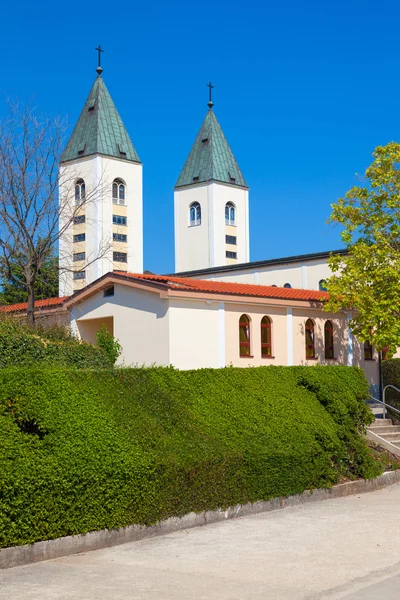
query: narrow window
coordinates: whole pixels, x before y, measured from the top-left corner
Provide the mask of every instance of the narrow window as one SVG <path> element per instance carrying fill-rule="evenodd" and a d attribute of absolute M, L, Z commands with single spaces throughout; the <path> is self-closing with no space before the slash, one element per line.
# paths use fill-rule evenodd
<path fill-rule="evenodd" d="M 326 291 L 327 287 L 326 289 L 326 280 L 322 279 L 319 282 L 319 290 L 322 291 Z"/>
<path fill-rule="evenodd" d="M 201 207 L 199 203 L 195 202 L 190 205 L 189 218 L 189 222 L 190 226 L 194 226 L 201 225 Z"/>
<path fill-rule="evenodd" d="M 226 258 L 235 259 L 237 259 L 237 253 L 235 252 L 230 251 L 226 251 Z"/>
<path fill-rule="evenodd" d="M 73 279 L 76 280 L 80 280 L 85 278 L 85 271 L 78 271 L 73 273 Z"/>
<path fill-rule="evenodd" d="M 225 207 L 225 221 L 226 225 L 230 225 L 234 226 L 235 224 L 235 207 L 232 202 L 228 202 Z"/>
<path fill-rule="evenodd" d="M 325 355 L 325 359 L 334 359 L 333 332 L 333 323 L 329 320 L 325 322 L 324 331 L 324 337 Z"/>
<path fill-rule="evenodd" d="M 79 179 L 76 181 L 75 188 L 75 203 L 77 204 L 81 204 L 85 199 L 85 183 L 83 179 Z"/>
<path fill-rule="evenodd" d="M 73 260 L 74 262 L 78 261 L 82 261 L 85 260 L 85 252 L 80 252 L 78 253 L 74 253 L 73 256 Z"/>
<path fill-rule="evenodd" d="M 226 235 L 226 243 L 229 244 L 233 245 L 237 245 L 237 237 L 235 236 L 230 235 Z"/>
<path fill-rule="evenodd" d="M 73 222 L 75 224 L 80 224 L 85 223 L 85 215 L 77 215 L 79 216 L 75 216 Z"/>
<path fill-rule="evenodd" d="M 292 287 L 291 284 L 287 283 L 285 283 L 283 287 L 286 288 L 291 288 Z"/>
<path fill-rule="evenodd" d="M 127 262 L 127 254 L 125 253 L 117 252 L 113 252 L 113 261 L 118 262 Z"/>
<path fill-rule="evenodd" d="M 314 324 L 312 320 L 308 318 L 305 325 L 305 344 L 306 358 L 309 359 L 315 358 L 315 343 L 314 328 Z"/>
<path fill-rule="evenodd" d="M 127 236 L 126 234 L 114 233 L 113 234 L 113 239 L 114 241 L 123 242 L 127 243 Z"/>
<path fill-rule="evenodd" d="M 373 347 L 370 341 L 365 341 L 364 344 L 364 360 L 373 360 Z"/>
<path fill-rule="evenodd" d="M 121 179 L 115 179 L 112 185 L 112 194 L 113 204 L 117 204 L 124 205 L 125 203 L 125 185 Z"/>
<path fill-rule="evenodd" d="M 271 326 L 271 321 L 268 316 L 264 316 L 261 321 L 261 357 L 272 357 Z"/>
<path fill-rule="evenodd" d="M 127 224 L 127 217 L 122 216 L 118 215 L 113 215 L 113 224 L 117 225 L 121 225 L 126 226 Z"/>
<path fill-rule="evenodd" d="M 77 234 L 73 236 L 73 242 L 80 242 L 85 241 L 85 233 L 81 233 L 83 234 Z"/>
<path fill-rule="evenodd" d="M 247 315 L 243 314 L 240 318 L 239 323 L 239 346 L 240 356 L 249 357 L 251 356 L 250 351 L 250 320 Z"/>

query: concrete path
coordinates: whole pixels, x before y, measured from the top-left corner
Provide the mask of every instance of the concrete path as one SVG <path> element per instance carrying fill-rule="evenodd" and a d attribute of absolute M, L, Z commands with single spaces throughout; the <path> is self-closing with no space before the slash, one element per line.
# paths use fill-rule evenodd
<path fill-rule="evenodd" d="M 400 596 L 400 483 L 380 491 L 291 508 L 173 533 L 165 536 L 88 553 L 7 570 L 0 572 L 0 598 L 6 600 L 123 600 L 290 600 L 305 599 L 398 600 Z"/>

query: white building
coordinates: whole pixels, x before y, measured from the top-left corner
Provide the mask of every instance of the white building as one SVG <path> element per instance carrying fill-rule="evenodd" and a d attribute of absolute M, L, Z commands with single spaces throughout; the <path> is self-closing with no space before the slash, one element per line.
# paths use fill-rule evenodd
<path fill-rule="evenodd" d="M 60 228 L 62 232 L 59 248 L 60 264 L 60 296 L 70 295 L 96 280 L 108 272 L 115 270 L 141 273 L 143 269 L 142 177 L 142 164 L 101 76 L 102 70 L 99 66 L 97 76 L 70 139 L 62 156 L 60 167 Z"/>
<path fill-rule="evenodd" d="M 213 103 L 209 101 L 209 109 L 176 184 L 174 196 L 175 228 L 175 268 L 177 272 L 194 270 L 246 262 L 250 261 L 249 240 L 249 207 L 248 188 L 241 171 L 212 109 Z"/>

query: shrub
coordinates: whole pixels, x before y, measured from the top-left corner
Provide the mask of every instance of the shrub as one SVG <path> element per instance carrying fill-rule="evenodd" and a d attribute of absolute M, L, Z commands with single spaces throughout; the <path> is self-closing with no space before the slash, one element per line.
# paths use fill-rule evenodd
<path fill-rule="evenodd" d="M 385 386 L 390 384 L 400 389 L 400 358 L 395 358 L 382 361 L 382 371 L 383 385 Z M 385 394 L 385 399 L 387 403 L 391 405 L 400 410 L 400 393 L 390 388 L 389 387 Z M 400 420 L 400 415 L 394 412 L 393 411 L 393 415 L 396 419 Z"/>
<path fill-rule="evenodd" d="M 74 338 L 70 333 L 67 328 L 59 326 L 31 329 L 28 325 L 13 319 L 1 318 L 0 323 L 0 367 L 21 366 L 33 366 L 39 364 L 43 365 L 66 366 L 77 368 L 109 368 L 112 364 L 107 353 L 102 349 Z"/>
<path fill-rule="evenodd" d="M 0 368 L 0 546 L 16 545 L 104 528 L 115 528 L 134 523 L 151 524 L 167 517 L 297 493 L 312 488 L 331 486 L 343 477 L 373 477 L 383 469 L 368 453 L 361 431 L 371 418 L 363 403 L 369 389 L 360 370 L 346 367 L 277 367 L 210 369 L 183 372 L 168 368 L 101 370 L 42 369 Z"/>
<path fill-rule="evenodd" d="M 111 364 L 114 365 L 121 354 L 122 348 L 119 342 L 109 331 L 104 323 L 103 323 L 100 329 L 97 333 L 97 337 L 98 347 L 102 349 L 108 357 Z"/>

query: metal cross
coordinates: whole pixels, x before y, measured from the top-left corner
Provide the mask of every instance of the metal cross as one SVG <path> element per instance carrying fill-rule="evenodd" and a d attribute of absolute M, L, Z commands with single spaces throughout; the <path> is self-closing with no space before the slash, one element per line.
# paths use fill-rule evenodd
<path fill-rule="evenodd" d="M 99 44 L 98 48 L 95 48 L 96 51 L 98 51 L 98 68 L 101 68 L 101 53 L 105 51 L 102 48 L 101 50 L 101 45 Z"/>
<path fill-rule="evenodd" d="M 214 87 L 210 81 L 208 85 L 207 83 L 207 87 L 209 88 L 209 103 L 212 103 L 212 90 Z"/>

